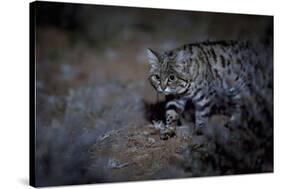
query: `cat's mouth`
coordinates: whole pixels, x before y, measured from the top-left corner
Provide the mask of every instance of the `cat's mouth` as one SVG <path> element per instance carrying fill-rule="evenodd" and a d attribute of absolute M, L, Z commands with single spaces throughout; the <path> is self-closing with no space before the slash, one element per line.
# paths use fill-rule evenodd
<path fill-rule="evenodd" d="M 176 89 L 168 87 L 167 86 L 164 90 L 159 87 L 157 88 L 158 92 L 159 92 L 165 95 L 181 95 L 187 92 L 190 86 L 190 83 L 188 82 L 186 82 L 184 83 L 176 88 Z"/>
<path fill-rule="evenodd" d="M 171 89 L 171 88 L 168 87 L 163 90 L 161 88 L 157 90 L 159 91 L 159 92 L 165 95 L 176 94 L 176 91 Z"/>

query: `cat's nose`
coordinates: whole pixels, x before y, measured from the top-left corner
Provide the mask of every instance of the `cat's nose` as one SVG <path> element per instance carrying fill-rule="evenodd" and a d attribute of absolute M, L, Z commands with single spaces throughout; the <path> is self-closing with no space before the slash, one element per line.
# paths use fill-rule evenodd
<path fill-rule="evenodd" d="M 163 83 L 162 84 L 161 82 L 160 87 L 163 92 L 166 88 L 166 85 Z"/>

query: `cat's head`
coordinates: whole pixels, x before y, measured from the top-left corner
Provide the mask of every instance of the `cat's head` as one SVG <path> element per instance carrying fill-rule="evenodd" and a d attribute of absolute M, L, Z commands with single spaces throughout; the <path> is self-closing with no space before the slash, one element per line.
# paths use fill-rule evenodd
<path fill-rule="evenodd" d="M 150 75 L 149 79 L 152 85 L 157 91 L 166 95 L 179 95 L 185 93 L 189 89 L 190 85 L 190 80 L 191 78 L 189 72 L 189 66 L 190 62 L 189 62 L 185 51 L 173 51 L 167 52 L 163 54 L 160 54 L 150 49 L 147 49 L 148 62 L 150 66 Z"/>

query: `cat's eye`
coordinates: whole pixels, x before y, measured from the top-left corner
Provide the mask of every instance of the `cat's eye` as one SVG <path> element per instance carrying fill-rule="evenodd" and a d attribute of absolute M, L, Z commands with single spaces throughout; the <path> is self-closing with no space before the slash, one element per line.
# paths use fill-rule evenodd
<path fill-rule="evenodd" d="M 156 80 L 160 80 L 160 76 L 158 75 L 154 75 L 154 77 Z"/>
<path fill-rule="evenodd" d="M 177 78 L 173 75 L 169 75 L 169 81 L 175 81 L 176 79 Z"/>

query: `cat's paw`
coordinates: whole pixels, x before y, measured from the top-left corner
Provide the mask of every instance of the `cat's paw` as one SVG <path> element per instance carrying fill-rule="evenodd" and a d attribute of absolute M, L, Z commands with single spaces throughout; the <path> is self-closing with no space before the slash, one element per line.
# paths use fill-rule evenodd
<path fill-rule="evenodd" d="M 174 136 L 175 136 L 176 132 L 176 131 L 175 127 L 170 126 L 166 126 L 166 127 L 160 130 L 160 139 L 165 140 L 166 140 Z"/>

